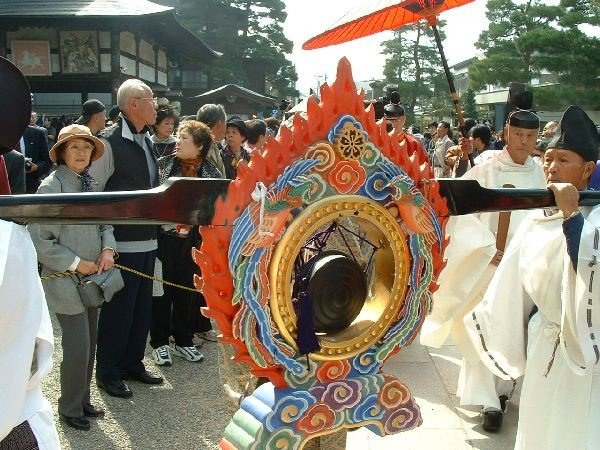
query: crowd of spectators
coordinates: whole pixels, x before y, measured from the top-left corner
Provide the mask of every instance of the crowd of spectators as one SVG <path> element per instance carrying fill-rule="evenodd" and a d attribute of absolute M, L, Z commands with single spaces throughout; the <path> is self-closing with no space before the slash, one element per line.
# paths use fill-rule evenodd
<path fill-rule="evenodd" d="M 46 116 L 39 120 L 35 112 L 17 147 L 5 156 L 12 193 L 50 193 L 149 189 L 164 183 L 168 177 L 235 178 L 239 161 L 249 161 L 252 152 L 262 152 L 268 137 L 276 134 L 279 122 L 270 118 L 268 122 L 256 118 L 245 121 L 235 115 L 228 120 L 223 106 L 212 104 L 202 106 L 196 115 L 180 118 L 170 105 L 159 105 L 150 87 L 140 80 L 132 79 L 122 84 L 117 93 L 117 105 L 109 110 L 98 99 L 89 99 L 82 106 L 81 116 L 74 118 L 51 118 Z M 130 398 L 134 393 L 126 382 L 133 379 L 145 384 L 162 384 L 164 379 L 146 368 L 143 361 L 149 335 L 153 361 L 158 366 L 173 365 L 172 355 L 194 364 L 205 360 L 200 348 L 204 342 L 217 342 L 210 320 L 201 314 L 200 308 L 206 305 L 202 294 L 141 278 L 127 271 L 121 271 L 124 287 L 100 308 L 83 304 L 72 276 L 43 279 L 43 286 L 50 311 L 55 314 L 62 331 L 61 394 L 58 407 L 60 419 L 68 426 L 81 430 L 90 430 L 89 417 L 102 417 L 105 411 L 90 402 L 90 383 L 94 376 L 98 387 L 113 397 Z M 193 289 L 193 276 L 200 271 L 191 256 L 192 247 L 200 247 L 201 239 L 198 229 L 187 224 L 157 226 L 151 225 L 44 225 L 30 224 L 28 229 L 36 249 L 42 276 L 69 272 L 79 277 L 111 269 L 117 257 L 120 265 Z"/>

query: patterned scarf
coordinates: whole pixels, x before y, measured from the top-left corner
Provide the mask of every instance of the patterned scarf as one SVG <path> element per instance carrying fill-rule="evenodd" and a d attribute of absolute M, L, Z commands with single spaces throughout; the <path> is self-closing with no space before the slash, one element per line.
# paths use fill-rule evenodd
<path fill-rule="evenodd" d="M 184 159 L 186 160 L 178 159 L 181 165 L 182 175 L 185 177 L 198 177 L 197 173 L 198 167 L 202 164 L 203 158 L 199 156 L 193 159 Z"/>
<path fill-rule="evenodd" d="M 79 176 L 81 183 L 82 188 L 82 192 L 92 192 L 92 185 L 93 185 L 95 181 L 93 177 L 89 174 L 89 167 L 88 167 L 83 170 Z"/>

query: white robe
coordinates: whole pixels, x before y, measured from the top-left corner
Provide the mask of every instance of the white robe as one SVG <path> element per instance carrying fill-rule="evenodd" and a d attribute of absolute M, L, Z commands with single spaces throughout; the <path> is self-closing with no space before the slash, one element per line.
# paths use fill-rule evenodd
<path fill-rule="evenodd" d="M 498 220 L 498 213 L 480 213 L 470 215 L 450 217 L 446 229 L 446 234 L 451 240 L 445 251 L 446 266 L 438 279 L 439 288 L 433 295 L 433 312 L 426 318 L 421 334 L 421 344 L 438 347 L 443 345 L 455 326 L 462 327 L 462 317 L 480 301 L 494 271 L 494 267 L 488 267 L 496 252 L 496 235 Z M 545 188 L 546 184 L 542 168 L 529 158 L 524 165 L 514 164 L 505 148 L 500 154 L 469 170 L 462 178 L 477 180 L 483 187 L 492 188 L 510 184 L 523 188 Z M 522 219 L 527 215 L 527 211 L 512 211 L 508 236 L 508 243 Z"/>
<path fill-rule="evenodd" d="M 493 373 L 506 379 L 524 375 L 519 414 L 519 424 L 515 448 L 521 450 L 590 450 L 600 448 L 600 392 L 598 360 L 600 353 L 594 336 L 600 336 L 600 276 L 592 274 L 599 269 L 600 252 L 596 233 L 600 226 L 600 208 L 596 208 L 586 220 L 581 239 L 577 275 L 566 252 L 566 242 L 562 228 L 562 213 L 546 218 L 541 211 L 535 211 L 525 220 L 507 251 L 483 300 L 464 320 L 471 341 L 485 364 Z M 530 321 L 528 343 L 524 328 L 534 303 L 540 310 Z M 559 332 L 561 341 L 554 352 Z"/>
<path fill-rule="evenodd" d="M 25 227 L 4 221 L 0 221 L 0 441 L 9 434 L 14 427 L 27 420 L 31 427 L 41 450 L 50 450 L 61 449 L 53 418 L 50 404 L 44 397 L 41 390 L 41 381 L 52 369 L 52 354 L 54 346 L 52 327 L 42 287 L 37 270 L 37 257 L 28 232 Z"/>
<path fill-rule="evenodd" d="M 450 335 L 467 361 L 462 367 L 458 394 L 461 398 L 461 404 L 472 404 L 499 407 L 498 395 L 495 390 L 493 378 L 481 364 L 477 355 L 466 336 L 462 318 L 480 302 L 490 282 L 496 267 L 490 263 L 496 252 L 496 236 L 499 213 L 479 213 L 470 215 L 450 217 L 445 232 L 450 238 L 450 242 L 445 251 L 446 265 L 438 279 L 439 289 L 433 294 L 433 308 L 431 313 L 426 319 L 422 328 L 420 340 L 422 344 L 434 347 L 441 347 Z M 542 168 L 529 157 L 523 165 L 514 163 L 505 148 L 495 156 L 472 168 L 462 178 L 477 180 L 483 187 L 494 188 L 509 184 L 522 188 L 545 188 L 546 183 Z M 521 222 L 528 211 L 512 211 L 507 239 L 508 243 Z"/>

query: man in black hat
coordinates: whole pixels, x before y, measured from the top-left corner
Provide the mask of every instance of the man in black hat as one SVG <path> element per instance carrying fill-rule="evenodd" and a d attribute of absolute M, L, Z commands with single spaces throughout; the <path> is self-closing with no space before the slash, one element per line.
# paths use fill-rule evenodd
<path fill-rule="evenodd" d="M 445 251 L 447 263 L 438 280 L 440 287 L 434 294 L 434 304 L 432 314 L 427 318 L 421 334 L 421 343 L 437 347 L 441 346 L 450 335 L 464 357 L 460 375 L 457 395 L 461 398 L 460 405 L 482 405 L 482 427 L 488 431 L 498 431 L 502 425 L 504 404 L 500 397 L 508 398 L 513 386 L 501 380 L 495 380 L 492 374 L 473 353 L 466 337 L 463 321 L 465 314 L 481 301 L 504 252 L 518 226 L 526 215 L 527 211 L 515 211 L 511 214 L 485 213 L 454 217 L 449 220 L 446 230 L 451 239 Z M 482 187 L 495 188 L 506 186 L 522 188 L 544 188 L 546 184 L 542 167 L 530 158 L 535 148 L 539 127 L 539 117 L 532 111 L 518 106 L 531 106 L 531 101 L 526 105 L 522 102 L 517 105 L 514 98 L 509 98 L 505 134 L 507 141 L 506 147 L 495 155 L 470 169 L 462 178 L 475 179 Z"/>
<path fill-rule="evenodd" d="M 226 144 L 225 148 L 222 150 L 221 155 L 225 169 L 226 178 L 233 179 L 237 178 L 237 166 L 241 160 L 250 161 L 250 155 L 246 149 L 243 146 L 244 141 L 246 141 L 247 129 L 245 122 L 237 116 L 233 116 L 226 121 L 226 132 L 225 136 Z"/>
<path fill-rule="evenodd" d="M 91 131 L 94 136 L 97 136 L 99 132 L 105 128 L 106 122 L 106 108 L 103 103 L 96 99 L 88 99 L 82 106 L 82 112 L 80 117 L 74 122 L 81 125 L 86 125 Z"/>
<path fill-rule="evenodd" d="M 482 303 L 465 317 L 469 339 L 487 368 L 507 380 L 525 375 L 520 399 L 518 432 L 515 447 L 528 450 L 600 448 L 600 435 L 597 424 L 600 417 L 598 357 L 599 352 L 597 338 L 600 332 L 600 277 L 594 275 L 600 259 L 598 232 L 600 225 L 600 207 L 578 207 L 579 191 L 585 189 L 596 166 L 599 140 L 593 123 L 579 106 L 569 106 L 561 119 L 559 132 L 549 144 L 543 158 L 544 170 L 549 189 L 553 191 L 557 207 L 551 210 L 532 211 L 523 222 L 496 273 Z M 538 309 L 529 322 L 528 331 L 524 327 L 534 306 Z"/>
<path fill-rule="evenodd" d="M 384 119 L 390 133 L 397 138 L 400 147 L 409 156 L 417 152 L 419 165 L 428 160 L 425 150 L 419 141 L 414 137 L 404 131 L 404 127 L 406 119 L 404 108 L 400 104 L 400 97 L 397 91 L 393 91 L 390 96 L 390 103 L 384 106 Z"/>

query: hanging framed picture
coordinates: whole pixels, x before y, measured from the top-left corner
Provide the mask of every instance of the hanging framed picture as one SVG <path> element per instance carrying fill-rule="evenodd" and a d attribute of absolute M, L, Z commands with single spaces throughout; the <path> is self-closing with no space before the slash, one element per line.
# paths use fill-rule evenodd
<path fill-rule="evenodd" d="M 99 69 L 98 44 L 97 31 L 60 31 L 60 51 L 62 72 L 66 74 L 97 73 Z"/>
<path fill-rule="evenodd" d="M 47 76 L 52 75 L 50 55 L 50 50 L 49 41 L 22 41 L 14 40 L 11 42 L 12 62 L 27 76 Z"/>

